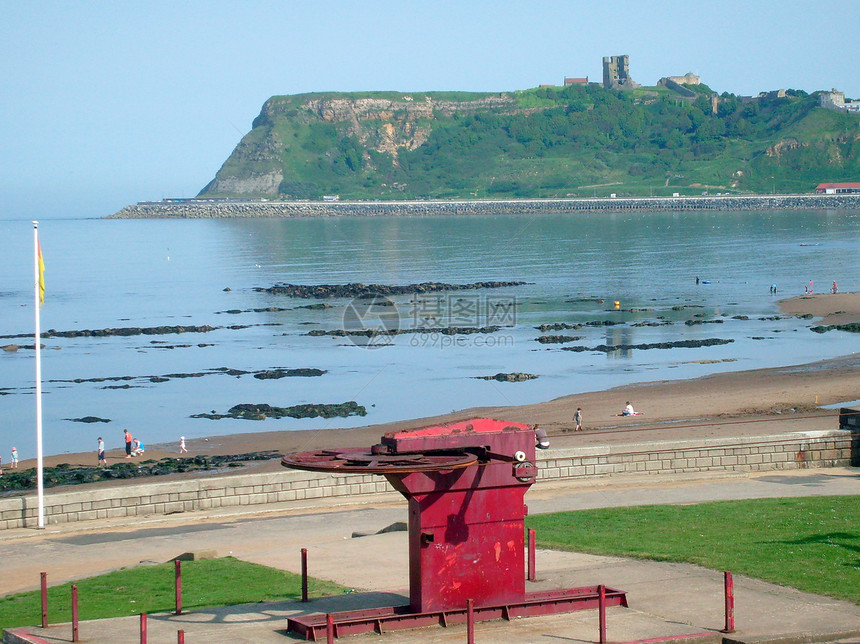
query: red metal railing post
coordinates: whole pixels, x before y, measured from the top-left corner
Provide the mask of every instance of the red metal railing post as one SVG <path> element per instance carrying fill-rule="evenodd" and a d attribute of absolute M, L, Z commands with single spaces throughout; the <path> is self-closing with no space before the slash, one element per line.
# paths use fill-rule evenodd
<path fill-rule="evenodd" d="M 533 529 L 528 529 L 528 575 L 527 579 L 530 581 L 536 581 L 536 531 Z"/>
<path fill-rule="evenodd" d="M 474 604 L 473 599 L 467 599 L 467 644 L 475 644 L 475 635 L 474 612 Z"/>
<path fill-rule="evenodd" d="M 147 613 L 140 613 L 140 644 L 147 644 Z"/>
<path fill-rule="evenodd" d="M 735 631 L 734 610 L 734 589 L 732 573 L 725 570 L 724 575 L 725 614 L 725 627 L 723 632 L 728 633 L 732 633 Z"/>
<path fill-rule="evenodd" d="M 177 633 L 177 644 L 185 644 L 185 635 L 184 630 L 178 630 Z"/>
<path fill-rule="evenodd" d="M 301 552 L 301 602 L 308 602 L 308 579 L 307 556 L 307 549 L 302 547 Z"/>
<path fill-rule="evenodd" d="M 604 585 L 598 585 L 598 592 L 599 595 L 598 600 L 599 624 L 599 640 L 600 644 L 606 644 L 606 593 Z"/>
<path fill-rule="evenodd" d="M 175 566 L 175 614 L 180 615 L 182 611 L 182 594 L 181 571 L 181 563 L 179 559 L 174 560 Z"/>
<path fill-rule="evenodd" d="M 48 608 L 47 585 L 47 572 L 40 572 L 41 582 L 41 610 L 42 628 L 48 628 Z"/>
<path fill-rule="evenodd" d="M 335 630 L 333 617 L 331 613 L 326 613 L 326 638 L 327 644 L 334 644 L 335 634 Z"/>
<path fill-rule="evenodd" d="M 78 602 L 77 585 L 71 585 L 71 601 L 72 623 L 72 642 L 79 642 L 78 619 Z"/>

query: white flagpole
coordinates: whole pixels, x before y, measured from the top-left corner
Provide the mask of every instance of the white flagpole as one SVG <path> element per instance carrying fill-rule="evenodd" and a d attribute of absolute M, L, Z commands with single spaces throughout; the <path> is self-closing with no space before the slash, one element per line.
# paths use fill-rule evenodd
<path fill-rule="evenodd" d="M 44 528 L 44 505 L 43 472 L 42 418 L 42 410 L 41 399 L 42 395 L 41 378 L 40 321 L 40 286 L 38 221 L 33 221 L 34 229 L 34 254 L 35 282 L 34 286 L 35 304 L 35 353 L 36 415 L 37 463 L 38 526 L 39 530 Z"/>

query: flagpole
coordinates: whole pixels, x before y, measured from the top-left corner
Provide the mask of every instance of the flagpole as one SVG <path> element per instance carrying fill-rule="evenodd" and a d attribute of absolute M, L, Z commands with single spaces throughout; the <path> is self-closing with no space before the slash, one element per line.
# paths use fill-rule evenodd
<path fill-rule="evenodd" d="M 38 229 L 38 221 L 33 221 L 34 229 L 34 272 L 35 278 L 34 282 L 35 324 L 35 373 L 36 395 L 36 431 L 37 453 L 37 485 L 38 507 L 38 529 L 44 529 L 44 504 L 43 471 L 42 417 L 42 407 L 41 403 L 42 391 L 40 337 L 40 275 Z"/>

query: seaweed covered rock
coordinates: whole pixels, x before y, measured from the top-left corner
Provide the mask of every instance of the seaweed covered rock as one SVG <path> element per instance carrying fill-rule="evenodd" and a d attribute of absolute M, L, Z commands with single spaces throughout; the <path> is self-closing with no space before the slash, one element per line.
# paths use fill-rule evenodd
<path fill-rule="evenodd" d="M 157 461 L 150 459 L 138 462 L 124 460 L 108 467 L 74 467 L 68 464 L 60 464 L 55 467 L 44 467 L 43 479 L 45 487 L 83 484 L 109 480 L 138 478 L 187 472 L 215 470 L 227 467 L 242 467 L 243 463 L 278 458 L 282 456 L 278 451 L 269 450 L 233 455 L 219 455 L 215 456 L 199 455 L 181 458 L 166 457 Z M 36 468 L 15 470 L 7 470 L 0 479 L 0 490 L 9 492 L 36 489 Z"/>
<path fill-rule="evenodd" d="M 249 420 L 264 420 L 268 418 L 273 418 L 277 419 L 286 417 L 297 418 L 311 418 L 320 417 L 325 418 L 357 416 L 367 416 L 366 408 L 352 400 L 337 404 L 303 404 L 286 407 L 278 407 L 266 404 L 241 404 L 233 406 L 224 414 L 219 414 L 215 412 L 195 414 L 191 418 L 207 418 L 213 420 L 218 420 L 224 418 L 231 418 Z"/>
<path fill-rule="evenodd" d="M 320 299 L 331 298 L 371 298 L 375 296 L 390 296 L 408 294 L 416 294 L 463 290 L 469 290 L 507 287 L 523 285 L 527 282 L 513 281 L 489 281 L 464 284 L 451 284 L 435 282 L 427 282 L 405 285 L 392 285 L 352 283 L 337 285 L 324 284 L 320 285 L 302 285 L 285 283 L 277 284 L 267 288 L 257 287 L 256 291 L 292 297 Z"/>
<path fill-rule="evenodd" d="M 582 336 L 551 335 L 550 335 L 536 337 L 536 341 L 543 344 L 561 344 L 581 340 Z"/>
<path fill-rule="evenodd" d="M 809 329 L 812 331 L 821 334 L 833 330 L 837 330 L 856 333 L 860 333 L 860 323 L 852 322 L 853 323 L 819 326 L 814 326 Z"/>
<path fill-rule="evenodd" d="M 722 339 L 712 338 L 701 340 L 685 340 L 681 341 L 637 344 L 601 345 L 593 347 L 576 346 L 572 347 L 562 347 L 561 349 L 566 351 L 581 352 L 586 352 L 591 351 L 609 353 L 619 350 L 629 350 L 636 349 L 640 350 L 659 349 L 688 348 L 695 348 L 727 344 L 735 341 L 732 339 Z"/>
<path fill-rule="evenodd" d="M 500 373 L 490 376 L 480 376 L 476 379 L 493 380 L 500 382 L 521 382 L 538 378 L 539 376 L 532 374 L 517 372 L 513 372 L 511 373 Z"/>

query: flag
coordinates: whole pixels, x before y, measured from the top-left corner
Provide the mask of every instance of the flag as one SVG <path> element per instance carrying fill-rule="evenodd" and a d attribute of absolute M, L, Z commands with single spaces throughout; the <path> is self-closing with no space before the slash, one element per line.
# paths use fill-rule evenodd
<path fill-rule="evenodd" d="M 40 304 L 44 304 L 45 286 L 44 275 L 45 267 L 40 244 L 37 239 L 38 251 L 38 274 L 39 296 Z"/>

